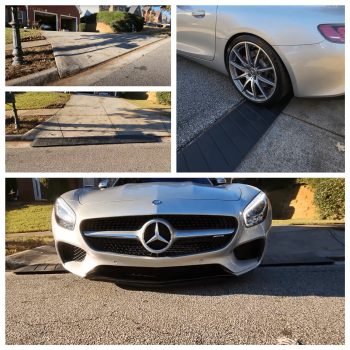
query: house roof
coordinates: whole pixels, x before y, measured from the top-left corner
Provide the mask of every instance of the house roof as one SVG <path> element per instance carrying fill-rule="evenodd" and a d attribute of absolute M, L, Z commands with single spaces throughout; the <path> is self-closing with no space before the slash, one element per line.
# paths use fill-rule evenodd
<path fill-rule="evenodd" d="M 128 12 L 134 14 L 139 7 L 139 5 L 133 5 L 132 7 L 131 5 Z"/>

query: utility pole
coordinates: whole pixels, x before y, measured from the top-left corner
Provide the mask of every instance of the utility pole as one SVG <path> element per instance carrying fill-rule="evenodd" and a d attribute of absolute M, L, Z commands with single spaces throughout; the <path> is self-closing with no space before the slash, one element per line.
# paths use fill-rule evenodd
<path fill-rule="evenodd" d="M 23 51 L 22 51 L 20 35 L 18 17 L 18 10 L 17 6 L 11 6 L 12 21 L 9 23 L 12 27 L 13 41 L 13 52 L 12 50 L 13 58 L 12 65 L 19 65 L 23 64 Z"/>

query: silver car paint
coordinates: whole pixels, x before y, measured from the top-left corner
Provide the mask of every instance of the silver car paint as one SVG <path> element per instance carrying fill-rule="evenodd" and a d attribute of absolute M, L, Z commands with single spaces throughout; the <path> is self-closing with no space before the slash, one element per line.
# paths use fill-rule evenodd
<path fill-rule="evenodd" d="M 328 42 L 318 31 L 317 25 L 327 23 L 345 23 L 344 6 L 197 6 L 177 6 L 177 45 L 178 53 L 228 75 L 225 63 L 225 54 L 228 42 L 234 36 L 245 33 L 256 35 L 270 44 L 281 58 L 289 74 L 293 87 L 294 95 L 298 97 L 321 97 L 342 95 L 345 91 L 345 45 Z M 193 17 L 192 12 L 205 12 L 205 17 Z"/>
<path fill-rule="evenodd" d="M 61 196 L 71 208 L 75 211 L 77 220 L 73 231 L 65 229 L 57 224 L 54 212 L 52 214 L 52 228 L 56 244 L 60 242 L 70 243 L 83 249 L 87 252 L 86 258 L 81 262 L 72 262 L 62 263 L 66 269 L 80 276 L 84 277 L 98 265 L 153 267 L 164 267 L 209 264 L 220 264 L 228 269 L 235 275 L 239 275 L 255 268 L 261 263 L 255 259 L 238 261 L 232 253 L 234 247 L 257 238 L 266 238 L 271 225 L 272 213 L 270 205 L 266 219 L 261 224 L 248 228 L 243 224 L 242 211 L 260 191 L 252 186 L 236 184 L 214 187 L 194 184 L 190 182 L 183 183 L 161 183 L 133 184 L 102 190 L 82 189 L 68 192 Z M 79 229 L 82 220 L 90 218 L 139 215 L 152 215 L 155 214 L 184 214 L 219 215 L 236 216 L 238 223 L 237 231 L 231 243 L 223 249 L 211 252 L 179 257 L 147 257 L 124 255 L 94 251 L 86 243 Z M 155 199 L 163 201 L 159 206 L 152 203 Z"/>

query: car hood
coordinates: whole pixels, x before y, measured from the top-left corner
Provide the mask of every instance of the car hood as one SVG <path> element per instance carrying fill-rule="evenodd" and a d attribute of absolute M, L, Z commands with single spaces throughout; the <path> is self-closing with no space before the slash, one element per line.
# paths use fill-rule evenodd
<path fill-rule="evenodd" d="M 120 202 L 144 201 L 152 203 L 152 201 L 157 200 L 163 201 L 166 200 L 210 200 L 233 201 L 238 201 L 241 197 L 241 191 L 239 186 L 223 186 L 217 187 L 195 184 L 191 182 L 185 182 L 183 183 L 155 183 L 133 184 L 129 184 L 103 190 L 94 190 L 92 191 L 80 190 L 78 196 L 79 203 L 83 205 L 90 204 Z"/>

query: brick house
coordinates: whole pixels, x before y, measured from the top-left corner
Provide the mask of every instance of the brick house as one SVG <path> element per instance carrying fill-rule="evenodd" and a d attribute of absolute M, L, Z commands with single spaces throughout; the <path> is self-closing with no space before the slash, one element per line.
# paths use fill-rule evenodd
<path fill-rule="evenodd" d="M 27 27 L 33 27 L 45 25 L 52 30 L 57 30 L 78 31 L 79 26 L 80 12 L 79 8 L 76 6 L 48 6 L 44 5 L 40 6 L 18 6 L 18 16 L 20 24 Z M 11 19 L 11 10 L 10 6 L 6 6 L 5 11 L 5 19 L 7 26 Z"/>
<path fill-rule="evenodd" d="M 8 187 L 11 187 L 11 191 L 14 193 L 16 198 L 20 201 L 26 202 L 37 201 L 45 200 L 39 178 L 16 178 L 18 179 L 13 179 L 12 184 Z M 83 187 L 92 187 L 97 186 L 100 180 L 93 178 L 68 178 L 69 188 L 66 190 L 72 190 Z"/>

